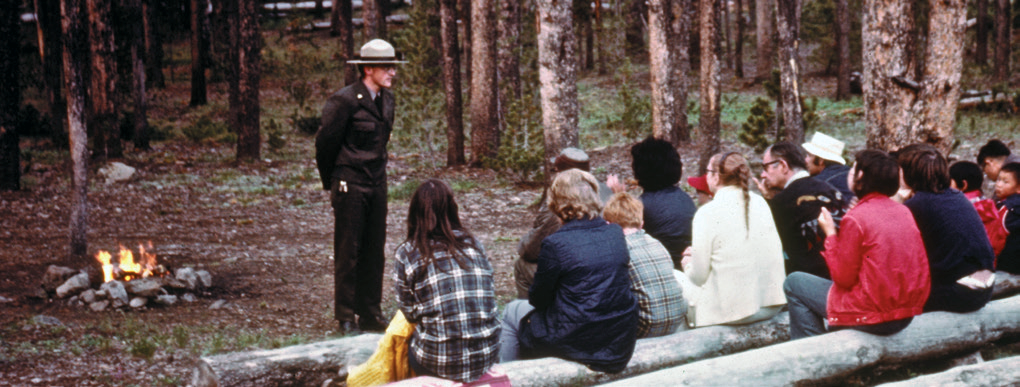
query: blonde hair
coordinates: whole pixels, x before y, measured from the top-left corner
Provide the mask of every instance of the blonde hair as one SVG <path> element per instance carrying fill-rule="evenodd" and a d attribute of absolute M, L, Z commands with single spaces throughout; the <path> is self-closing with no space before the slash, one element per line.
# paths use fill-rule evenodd
<path fill-rule="evenodd" d="M 625 228 L 641 228 L 643 223 L 643 205 L 641 201 L 626 192 L 622 192 L 613 195 L 607 202 L 603 211 L 603 217 L 609 222 L 617 224 Z"/>
<path fill-rule="evenodd" d="M 598 183 L 594 176 L 587 172 L 576 169 L 571 169 L 557 174 L 549 190 L 549 209 L 564 222 L 579 219 L 589 219 L 597 217 L 601 213 L 602 206 L 598 194 Z"/>

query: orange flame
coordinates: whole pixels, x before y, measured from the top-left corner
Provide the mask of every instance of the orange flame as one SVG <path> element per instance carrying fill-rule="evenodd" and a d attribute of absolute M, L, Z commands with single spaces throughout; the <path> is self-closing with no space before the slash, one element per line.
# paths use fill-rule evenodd
<path fill-rule="evenodd" d="M 141 258 L 140 262 L 136 262 L 132 251 L 120 244 L 118 255 L 119 262 L 116 269 L 121 277 L 125 280 L 148 277 L 154 273 L 151 271 L 157 268 L 156 259 L 156 254 L 147 252 L 145 247 L 139 243 L 139 254 Z M 108 282 L 114 280 L 114 265 L 111 264 L 111 254 L 104 250 L 100 250 L 95 257 L 102 265 L 104 274 L 104 282 Z M 152 249 L 151 240 L 148 244 L 148 249 Z"/>
<path fill-rule="evenodd" d="M 102 250 L 100 250 L 96 255 L 96 259 L 102 264 L 102 268 L 104 275 L 104 282 L 108 282 L 113 280 L 113 265 L 110 264 L 111 257 L 110 253 Z"/>

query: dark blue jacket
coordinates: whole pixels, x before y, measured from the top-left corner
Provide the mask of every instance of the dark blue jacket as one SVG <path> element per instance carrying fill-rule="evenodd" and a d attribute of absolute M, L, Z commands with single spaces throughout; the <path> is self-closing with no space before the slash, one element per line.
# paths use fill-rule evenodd
<path fill-rule="evenodd" d="M 850 166 L 842 165 L 829 165 L 813 178 L 828 183 L 841 192 L 844 204 L 850 203 L 855 196 L 854 192 L 847 186 L 847 176 L 851 168 Z"/>
<path fill-rule="evenodd" d="M 529 292 L 529 301 L 536 309 L 522 320 L 519 335 L 522 357 L 529 358 L 552 356 L 579 362 L 596 371 L 607 372 L 620 372 L 625 368 L 634 350 L 638 320 L 636 300 L 631 292 L 628 271 L 629 254 L 625 238 L 620 227 L 598 217 L 590 220 L 575 220 L 568 222 L 543 241 L 534 280 Z"/>
<path fill-rule="evenodd" d="M 1004 224 L 1008 234 L 1003 250 L 1000 253 L 997 260 L 997 271 L 1005 271 L 1014 274 L 1020 274 L 1020 194 L 1015 194 L 1006 198 L 1002 201 L 1002 205 L 1006 207 L 1007 211 L 1004 217 Z"/>
<path fill-rule="evenodd" d="M 691 245 L 691 226 L 693 217 L 697 209 L 692 199 L 686 192 L 675 186 L 671 186 L 661 190 L 644 192 L 640 197 L 644 207 L 643 215 L 645 231 L 660 242 L 669 252 L 674 262 L 675 267 L 679 268 L 679 263 L 682 259 L 682 252 Z"/>

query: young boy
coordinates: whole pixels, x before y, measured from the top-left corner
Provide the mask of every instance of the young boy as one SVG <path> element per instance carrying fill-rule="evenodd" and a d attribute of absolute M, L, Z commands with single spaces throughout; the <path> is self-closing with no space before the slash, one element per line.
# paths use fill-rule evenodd
<path fill-rule="evenodd" d="M 1007 233 L 1002 224 L 1001 212 L 996 206 L 992 199 L 983 197 L 981 189 L 983 182 L 983 173 L 981 168 L 978 164 L 967 161 L 960 161 L 952 165 L 949 170 L 951 187 L 963 192 L 973 205 L 981 218 L 995 254 L 998 255 L 1004 247 Z"/>
<path fill-rule="evenodd" d="M 620 225 L 623 229 L 630 254 L 629 271 L 632 292 L 638 301 L 638 338 L 668 335 L 685 326 L 685 318 L 687 306 L 680 287 L 673 274 L 673 264 L 670 254 L 660 242 L 643 231 L 643 205 L 641 201 L 625 192 L 614 194 L 608 201 L 603 211 L 603 216 L 606 221 Z"/>
<path fill-rule="evenodd" d="M 1003 224 L 1008 234 L 1003 250 L 997 257 L 997 271 L 1004 271 L 1014 274 L 1020 274 L 1020 163 L 1012 162 L 1004 165 L 999 172 L 995 187 L 996 196 L 1002 199 L 1002 206 L 1005 213 L 1003 217 Z"/>

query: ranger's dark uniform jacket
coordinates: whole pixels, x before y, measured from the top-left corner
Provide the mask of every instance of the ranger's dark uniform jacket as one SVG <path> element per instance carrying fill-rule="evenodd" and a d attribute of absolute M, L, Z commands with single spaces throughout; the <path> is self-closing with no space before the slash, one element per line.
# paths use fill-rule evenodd
<path fill-rule="evenodd" d="M 386 181 L 387 145 L 390 135 L 394 118 L 394 95 L 388 89 L 380 89 L 379 95 L 382 100 L 382 112 L 377 108 L 367 87 L 360 80 L 335 93 L 328 100 L 322 112 L 322 126 L 316 136 L 316 160 L 324 190 L 329 190 L 334 179 L 365 185 L 377 185 Z"/>

